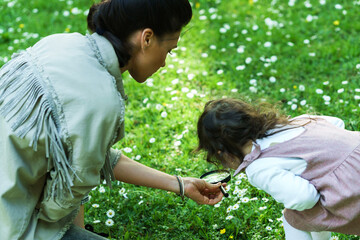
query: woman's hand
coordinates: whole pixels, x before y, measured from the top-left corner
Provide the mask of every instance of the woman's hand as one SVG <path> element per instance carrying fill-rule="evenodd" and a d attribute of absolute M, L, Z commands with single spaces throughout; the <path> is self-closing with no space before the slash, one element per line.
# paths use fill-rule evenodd
<path fill-rule="evenodd" d="M 223 197 L 223 195 L 219 187 L 220 187 L 221 183 L 213 184 L 211 184 L 201 179 L 186 177 L 183 178 L 183 179 L 185 187 L 185 195 L 193 200 L 199 204 L 202 204 L 213 205 L 221 201 Z M 222 186 L 226 186 L 225 182 Z"/>

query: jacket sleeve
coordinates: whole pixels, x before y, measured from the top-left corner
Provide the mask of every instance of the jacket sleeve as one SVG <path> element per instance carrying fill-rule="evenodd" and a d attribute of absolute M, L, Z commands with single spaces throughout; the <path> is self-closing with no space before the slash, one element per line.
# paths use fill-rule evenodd
<path fill-rule="evenodd" d="M 111 148 L 109 151 L 109 161 L 112 171 L 120 158 L 122 153 L 121 152 L 121 151 L 117 149 Z M 87 194 L 81 201 L 81 205 L 83 205 L 89 201 L 89 197 Z M 104 175 L 105 174 L 101 174 L 101 180 L 106 180 L 106 179 Z"/>
<path fill-rule="evenodd" d="M 81 201 L 92 189 L 100 184 L 102 178 L 107 180 L 107 184 L 111 184 L 111 180 L 114 180 L 112 170 L 121 154 L 119 150 L 110 148 L 118 125 L 118 119 L 108 112 L 103 112 L 94 106 L 93 110 L 83 109 L 78 111 L 76 116 L 68 119 L 69 138 L 72 144 L 72 153 L 70 157 L 72 176 L 71 192 L 63 189 L 61 194 L 57 194 L 58 190 L 58 185 L 56 185 L 55 178 L 56 171 L 53 171 L 47 181 L 44 192 L 44 199 L 41 205 L 41 213 L 40 218 L 47 221 L 57 221 L 69 214 L 81 204 Z M 112 109 L 108 107 L 110 112 L 114 112 L 117 109 Z M 92 116 L 86 118 L 81 116 Z M 92 113 L 96 111 L 96 114 Z"/>
<path fill-rule="evenodd" d="M 56 222 L 72 212 L 81 205 L 82 200 L 87 196 L 91 189 L 95 187 L 101 183 L 101 179 L 104 179 L 101 173 L 102 165 L 96 165 L 89 157 L 88 161 L 79 161 L 85 163 L 78 165 L 72 165 L 75 172 L 73 176 L 73 184 L 70 192 L 64 190 L 62 195 L 53 194 L 56 193 L 56 187 L 54 179 L 55 171 L 50 172 L 50 175 L 45 186 L 44 194 L 44 198 L 40 206 L 40 219 L 50 222 Z M 114 167 L 121 155 L 121 151 L 114 149 L 110 149 L 108 153 L 111 167 Z"/>

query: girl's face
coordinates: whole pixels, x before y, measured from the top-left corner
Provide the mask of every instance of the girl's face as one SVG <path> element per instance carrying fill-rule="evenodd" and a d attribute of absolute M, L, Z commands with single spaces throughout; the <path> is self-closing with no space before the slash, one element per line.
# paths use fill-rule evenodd
<path fill-rule="evenodd" d="M 150 29 L 145 29 L 138 32 L 136 38 L 135 37 L 134 51 L 130 60 L 127 66 L 124 67 L 128 70 L 130 74 L 137 82 L 142 83 L 153 74 L 159 70 L 159 68 L 164 67 L 166 63 L 165 61 L 168 53 L 172 50 L 177 47 L 180 31 L 173 34 L 168 34 L 160 38 L 154 35 L 153 31 Z"/>
<path fill-rule="evenodd" d="M 218 154 L 221 154 L 223 160 L 221 162 L 222 166 L 226 168 L 230 168 L 236 170 L 240 164 L 241 162 L 238 157 L 235 156 L 227 153 L 222 153 L 222 155 L 220 151 L 219 150 Z"/>

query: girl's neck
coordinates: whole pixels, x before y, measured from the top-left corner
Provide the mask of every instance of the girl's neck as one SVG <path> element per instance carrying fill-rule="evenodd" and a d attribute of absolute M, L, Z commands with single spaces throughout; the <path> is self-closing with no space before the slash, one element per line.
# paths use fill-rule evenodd
<path fill-rule="evenodd" d="M 254 141 L 250 140 L 242 147 L 242 151 L 244 155 L 244 156 L 248 154 L 252 151 L 253 142 Z"/>

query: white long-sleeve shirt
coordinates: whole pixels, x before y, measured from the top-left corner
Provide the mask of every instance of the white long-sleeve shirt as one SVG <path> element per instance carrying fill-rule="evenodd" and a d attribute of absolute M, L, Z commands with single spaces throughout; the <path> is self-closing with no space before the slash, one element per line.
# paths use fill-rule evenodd
<path fill-rule="evenodd" d="M 283 203 L 286 208 L 300 211 L 311 208 L 318 202 L 320 195 L 312 184 L 307 180 L 300 177 L 301 173 L 306 169 L 307 164 L 305 160 L 300 158 L 269 157 L 265 158 L 260 158 L 250 164 L 245 171 L 251 184 L 263 190 L 272 196 L 277 201 Z M 261 149 L 263 150 L 274 144 L 287 141 L 299 135 L 304 131 L 304 126 L 283 131 L 262 139 L 257 140 L 257 144 L 259 144 Z M 344 128 L 344 122 L 339 118 L 327 116 L 316 116 L 324 119 L 338 127 Z"/>

